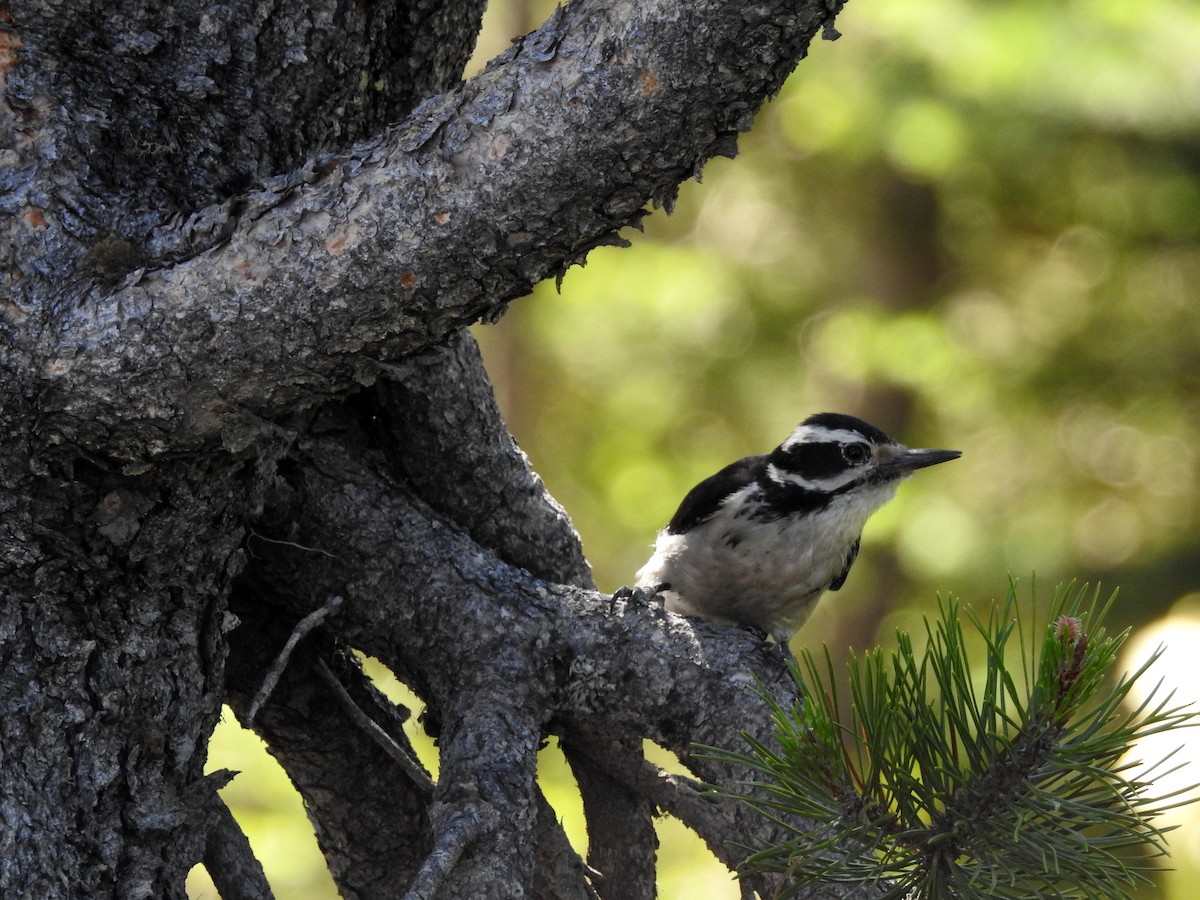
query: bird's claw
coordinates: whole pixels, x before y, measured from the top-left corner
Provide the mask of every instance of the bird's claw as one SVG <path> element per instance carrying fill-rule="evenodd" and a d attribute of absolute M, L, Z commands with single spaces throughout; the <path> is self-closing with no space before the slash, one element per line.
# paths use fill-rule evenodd
<path fill-rule="evenodd" d="M 670 584 L 662 583 L 651 588 L 623 586 L 615 591 L 611 597 L 612 604 L 621 601 L 641 605 L 662 604 L 661 592 L 669 589 Z"/>
<path fill-rule="evenodd" d="M 742 624 L 737 627 L 739 627 L 762 642 L 767 642 L 770 637 L 770 632 L 751 624 Z"/>

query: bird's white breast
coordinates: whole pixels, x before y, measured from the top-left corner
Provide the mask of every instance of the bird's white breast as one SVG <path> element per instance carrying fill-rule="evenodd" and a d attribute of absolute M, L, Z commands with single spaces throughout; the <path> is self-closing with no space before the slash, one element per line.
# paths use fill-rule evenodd
<path fill-rule="evenodd" d="M 822 592 L 843 572 L 851 549 L 870 514 L 894 495 L 896 484 L 834 497 L 826 508 L 807 514 L 795 514 L 768 521 L 754 518 L 750 513 L 762 503 L 758 486 L 751 484 L 732 495 L 712 517 L 683 534 L 659 533 L 652 557 L 638 573 L 637 584 L 645 588 L 667 583 L 671 589 L 665 593 L 667 608 L 673 612 L 733 624 L 749 624 L 784 639 L 804 623 Z"/>

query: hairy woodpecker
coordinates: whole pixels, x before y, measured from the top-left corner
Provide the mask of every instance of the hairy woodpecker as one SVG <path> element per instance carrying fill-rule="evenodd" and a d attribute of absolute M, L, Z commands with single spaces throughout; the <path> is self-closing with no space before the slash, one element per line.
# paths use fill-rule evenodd
<path fill-rule="evenodd" d="M 961 451 L 906 448 L 876 427 L 849 415 L 822 412 L 805 420 L 771 453 L 738 460 L 701 482 L 688 493 L 669 524 L 658 535 L 653 555 L 637 574 L 637 593 L 662 593 L 668 611 L 722 623 L 749 626 L 771 636 L 785 648 L 791 635 L 805 622 L 823 591 L 841 588 L 859 551 L 861 531 L 870 515 L 892 498 L 900 482 L 916 469 L 959 458 Z"/>

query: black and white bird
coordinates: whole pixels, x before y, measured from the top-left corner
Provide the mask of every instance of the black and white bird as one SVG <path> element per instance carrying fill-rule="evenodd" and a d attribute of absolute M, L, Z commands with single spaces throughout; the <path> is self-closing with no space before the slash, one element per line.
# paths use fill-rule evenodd
<path fill-rule="evenodd" d="M 960 450 L 911 449 L 889 438 L 883 430 L 845 414 L 823 413 L 806 418 L 772 453 L 740 459 L 701 482 L 688 493 L 671 521 L 658 535 L 653 555 L 637 574 L 638 594 L 661 593 L 668 611 L 717 622 L 751 627 L 771 636 L 785 648 L 792 634 L 806 621 L 823 592 L 841 588 L 858 553 L 861 533 L 868 518 L 894 495 L 900 482 L 917 469 L 959 458 Z"/>

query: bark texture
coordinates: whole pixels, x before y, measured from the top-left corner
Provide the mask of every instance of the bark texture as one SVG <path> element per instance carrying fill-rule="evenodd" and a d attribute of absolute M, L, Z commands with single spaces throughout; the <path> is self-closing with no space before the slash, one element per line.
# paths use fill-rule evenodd
<path fill-rule="evenodd" d="M 689 757 L 692 742 L 730 745 L 742 729 L 764 736 L 768 717 L 748 687 L 758 676 L 789 700 L 774 653 L 749 637 L 598 596 L 569 517 L 548 494 L 505 428 L 466 324 L 500 316 L 508 303 L 637 222 L 715 154 L 733 155 L 737 138 L 841 4 L 581 0 L 559 10 L 468 82 L 459 83 L 484 2 L 307 0 L 98 4 L 81 0 L 18 0 L 0 8 L 0 814 L 0 896 L 181 897 L 187 869 L 204 858 L 226 897 L 270 895 L 216 792 L 228 775 L 203 776 L 207 740 L 225 701 L 265 738 L 301 793 L 336 882 L 345 896 L 478 897 L 653 897 L 653 810 L 669 809 L 701 832 L 726 863 L 738 861 L 731 840 L 769 839 L 773 827 L 648 767 L 637 748 L 647 736 L 689 759 L 699 777 L 723 783 L 733 776 Z M 580 783 L 591 828 L 590 870 L 571 849 L 534 781 L 536 749 L 548 735 L 560 735 Z M 437 784 L 414 761 L 399 725 L 408 712 L 386 703 L 359 671 L 352 648 L 382 659 L 425 700 L 443 752 Z M 298 620 L 341 601 L 299 645 L 260 710 L 254 698 Z"/>

